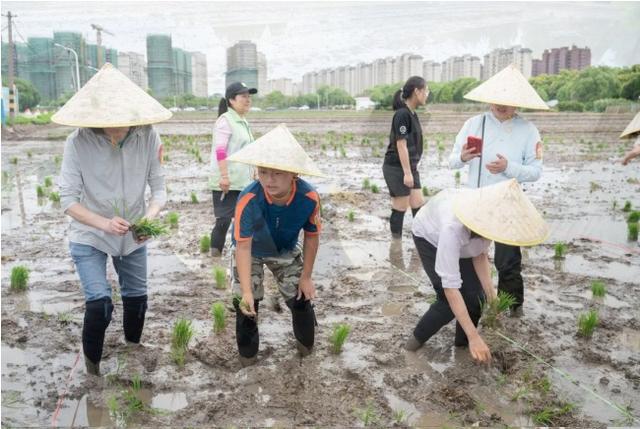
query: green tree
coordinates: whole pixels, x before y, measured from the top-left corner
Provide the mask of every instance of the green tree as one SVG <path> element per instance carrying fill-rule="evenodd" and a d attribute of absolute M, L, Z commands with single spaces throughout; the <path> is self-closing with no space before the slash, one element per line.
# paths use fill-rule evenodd
<path fill-rule="evenodd" d="M 267 107 L 274 107 L 280 109 L 287 107 L 287 101 L 285 96 L 282 92 L 278 91 L 273 91 L 265 96 L 261 102 L 262 106 Z"/>
<path fill-rule="evenodd" d="M 623 98 L 636 101 L 640 98 L 640 72 L 634 74 L 622 87 L 620 94 Z"/>
<path fill-rule="evenodd" d="M 394 94 L 402 85 L 400 82 L 395 84 L 383 85 L 378 85 L 374 87 L 367 91 L 367 93 L 371 100 L 378 103 L 376 109 L 383 109 L 388 110 L 392 108 Z"/>
<path fill-rule="evenodd" d="M 570 86 L 570 99 L 582 102 L 592 102 L 599 99 L 612 98 L 616 98 L 620 96 L 621 85 L 619 80 L 614 71 L 607 67 L 590 67 L 580 72 L 576 80 Z"/>
<path fill-rule="evenodd" d="M 22 111 L 36 107 L 39 103 L 41 99 L 40 94 L 37 89 L 30 81 L 23 79 L 19 78 L 15 78 L 14 82 L 17 89 L 18 94 L 19 108 Z M 5 78 L 3 78 L 2 81 L 3 86 L 7 86 L 8 84 Z"/>

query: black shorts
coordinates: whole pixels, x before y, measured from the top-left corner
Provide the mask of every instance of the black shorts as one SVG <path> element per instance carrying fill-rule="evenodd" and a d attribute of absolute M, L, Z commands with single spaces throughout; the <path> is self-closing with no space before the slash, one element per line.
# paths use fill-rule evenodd
<path fill-rule="evenodd" d="M 221 196 L 223 195 L 222 191 L 217 191 L 213 190 L 212 194 L 214 213 L 215 218 L 233 218 L 236 204 L 240 191 L 234 191 L 232 190 L 226 193 L 224 199 L 221 200 Z"/>
<path fill-rule="evenodd" d="M 409 196 L 412 189 L 421 189 L 420 177 L 417 170 L 412 170 L 412 173 L 414 181 L 414 185 L 411 189 L 404 185 L 404 172 L 402 167 L 389 165 L 385 163 L 382 168 L 385 181 L 389 190 L 390 197 L 402 197 Z"/>

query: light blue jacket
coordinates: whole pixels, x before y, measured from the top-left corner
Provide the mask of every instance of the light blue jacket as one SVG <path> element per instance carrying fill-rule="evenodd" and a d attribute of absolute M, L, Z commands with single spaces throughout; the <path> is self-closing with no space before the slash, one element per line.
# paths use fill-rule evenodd
<path fill-rule="evenodd" d="M 478 171 L 480 164 L 480 159 L 476 157 L 467 162 L 463 162 L 460 157 L 463 145 L 467 142 L 467 136 L 473 136 L 480 137 L 482 130 L 482 117 L 486 117 L 482 157 L 482 164 L 480 182 L 480 187 L 498 183 L 513 178 L 521 182 L 533 182 L 540 178 L 542 170 L 542 150 L 540 134 L 533 124 L 516 114 L 511 120 L 501 122 L 490 112 L 472 117 L 466 121 L 456 137 L 455 143 L 449 158 L 449 166 L 453 169 L 459 169 L 469 164 L 469 173 L 468 186 L 472 188 L 478 187 Z M 504 156 L 508 162 L 506 170 L 501 173 L 491 174 L 485 165 L 498 159 L 497 154 Z"/>

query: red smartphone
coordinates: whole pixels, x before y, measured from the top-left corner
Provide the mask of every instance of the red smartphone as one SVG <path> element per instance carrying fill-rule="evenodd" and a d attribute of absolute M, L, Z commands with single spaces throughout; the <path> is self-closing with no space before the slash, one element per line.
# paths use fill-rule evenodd
<path fill-rule="evenodd" d="M 469 149 L 473 148 L 475 150 L 471 153 L 481 153 L 482 151 L 482 144 L 483 142 L 481 138 L 473 136 L 468 136 L 467 139 L 467 149 Z"/>

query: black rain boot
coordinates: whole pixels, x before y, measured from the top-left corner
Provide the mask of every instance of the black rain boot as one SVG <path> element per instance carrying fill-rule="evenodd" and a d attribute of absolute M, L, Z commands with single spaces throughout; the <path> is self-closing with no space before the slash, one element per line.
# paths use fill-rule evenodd
<path fill-rule="evenodd" d="M 391 212 L 390 221 L 390 230 L 393 238 L 402 238 L 403 223 L 405 214 L 405 211 L 400 211 L 392 208 Z"/>
<path fill-rule="evenodd" d="M 257 322 L 259 307 L 259 301 L 254 299 L 254 308 L 257 316 L 251 317 L 244 315 L 239 307 L 240 299 L 234 299 L 233 304 L 236 311 L 236 339 L 240 360 L 243 366 L 247 366 L 256 362 L 259 348 L 259 334 Z"/>
<path fill-rule="evenodd" d="M 300 353 L 303 357 L 309 355 L 312 351 L 314 343 L 315 329 L 315 313 L 310 301 L 306 300 L 302 296 L 299 300 L 294 297 L 286 301 L 287 305 L 291 310 L 292 314 L 292 323 L 295 337 L 297 341 L 297 347 Z"/>
<path fill-rule="evenodd" d="M 86 304 L 82 334 L 83 351 L 85 356 L 85 362 L 87 373 L 95 375 L 100 375 L 99 366 L 101 360 L 104 342 L 105 332 L 111 320 L 114 307 L 109 296 L 101 299 L 86 302 Z"/>
<path fill-rule="evenodd" d="M 125 336 L 125 340 L 129 343 L 139 344 L 144 324 L 147 307 L 147 295 L 144 295 L 136 297 L 122 297 L 123 309 L 123 327 Z"/>

